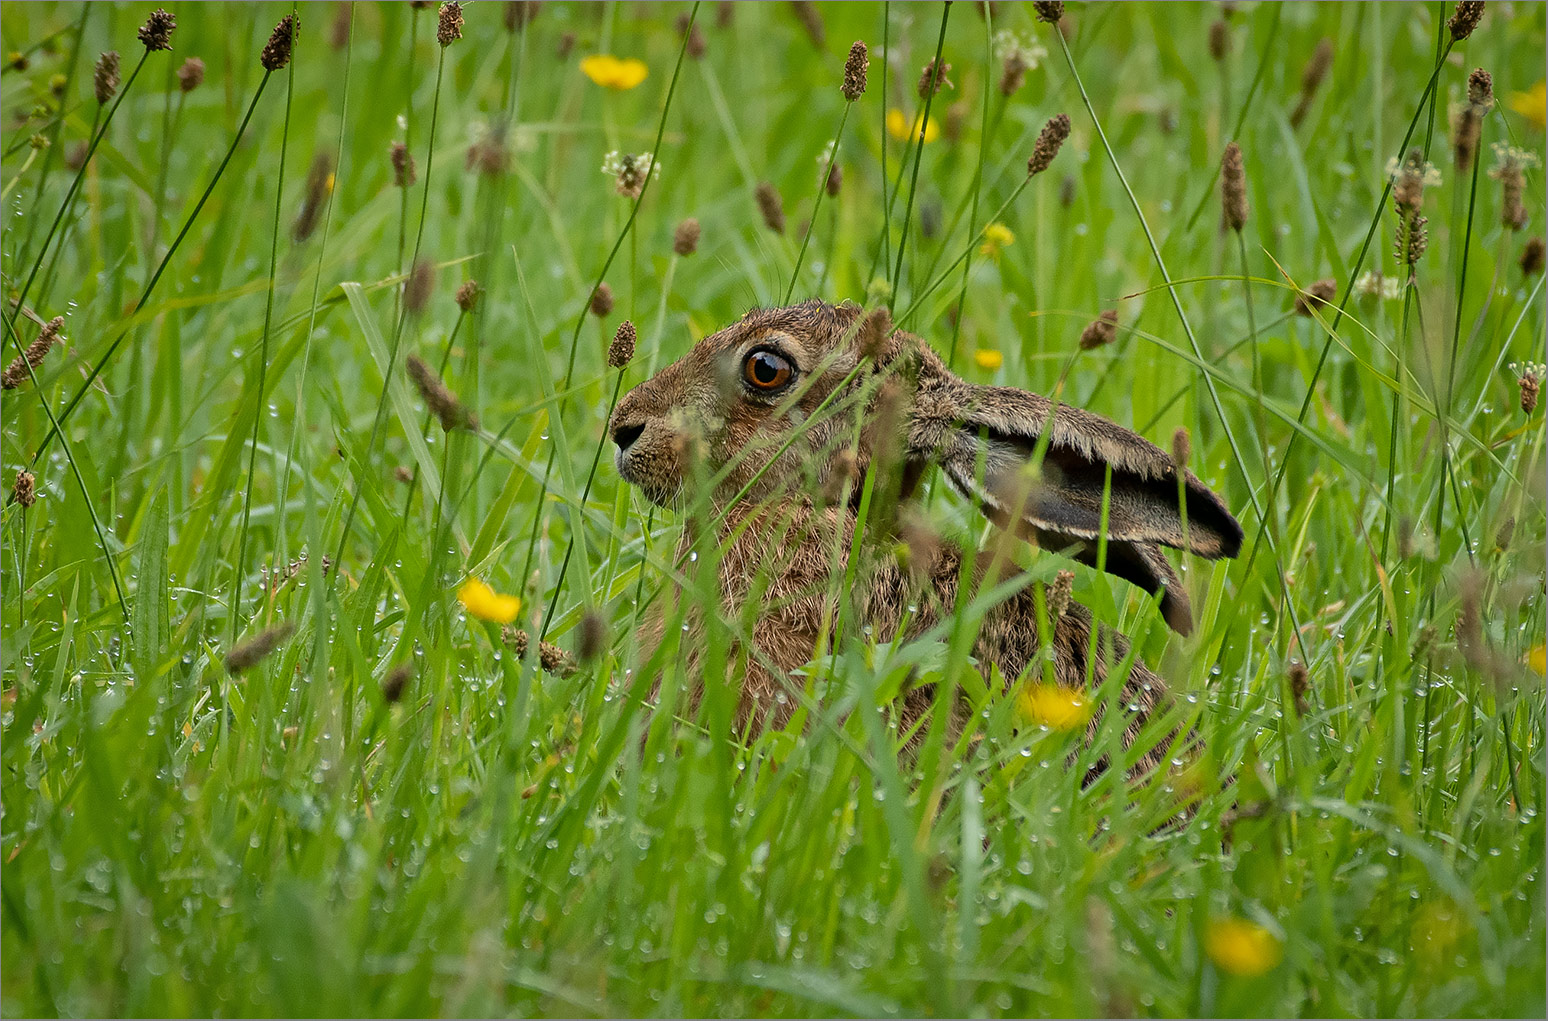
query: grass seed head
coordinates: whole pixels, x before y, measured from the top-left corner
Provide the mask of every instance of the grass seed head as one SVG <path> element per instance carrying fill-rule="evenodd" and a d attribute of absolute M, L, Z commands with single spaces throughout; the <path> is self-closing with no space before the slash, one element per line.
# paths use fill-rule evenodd
<path fill-rule="evenodd" d="M 48 352 L 60 338 L 59 334 L 64 322 L 63 317 L 56 317 L 42 327 L 38 335 L 25 350 L 14 358 L 0 376 L 0 389 L 10 390 L 16 388 L 32 374 L 42 363 Z"/>
<path fill-rule="evenodd" d="M 536 17 L 542 5 L 541 0 L 509 0 L 505 5 L 503 16 L 503 24 L 507 31 L 514 34 L 530 24 Z"/>
<path fill-rule="evenodd" d="M 1299 661 L 1292 661 L 1288 669 L 1288 679 L 1297 715 L 1304 718 L 1309 712 L 1311 707 L 1309 699 L 1310 685 L 1309 670 Z"/>
<path fill-rule="evenodd" d="M 35 477 L 32 472 L 25 470 L 18 470 L 14 479 L 12 489 L 12 499 L 24 509 L 33 505 L 36 500 Z"/>
<path fill-rule="evenodd" d="M 1453 13 L 1446 25 L 1453 40 L 1461 41 L 1467 39 L 1477 27 L 1483 16 L 1485 4 L 1482 0 L 1461 0 L 1455 6 Z"/>
<path fill-rule="evenodd" d="M 293 14 L 287 14 L 278 22 L 260 55 L 260 62 L 266 71 L 272 72 L 284 68 L 290 61 L 299 24 Z"/>
<path fill-rule="evenodd" d="M 815 4 L 809 0 L 792 0 L 790 5 L 797 19 L 815 47 L 819 50 L 824 50 L 826 34 L 825 27 L 822 17 Z"/>
<path fill-rule="evenodd" d="M 867 47 L 863 40 L 856 40 L 852 45 L 845 63 L 841 92 L 846 100 L 852 102 L 858 99 L 866 90 L 869 60 Z"/>
<path fill-rule="evenodd" d="M 453 42 L 461 39 L 464 20 L 461 3 L 457 0 L 446 0 L 440 5 L 438 13 L 437 41 L 443 48 L 448 46 Z"/>
<path fill-rule="evenodd" d="M 757 186 L 755 193 L 757 204 L 764 223 L 771 230 L 782 235 L 785 231 L 785 218 L 782 197 L 773 183 L 765 181 Z"/>
<path fill-rule="evenodd" d="M 680 35 L 687 33 L 686 52 L 689 57 L 695 60 L 702 59 L 707 51 L 706 39 L 697 21 L 692 19 L 690 14 L 685 12 L 677 17 L 675 24 L 677 30 Z"/>
<path fill-rule="evenodd" d="M 1047 589 L 1047 606 L 1050 626 L 1057 623 L 1066 612 L 1071 600 L 1074 578 L 1073 570 L 1060 570 L 1056 575 L 1053 584 Z"/>
<path fill-rule="evenodd" d="M 1209 51 L 1213 59 L 1218 62 L 1223 62 L 1229 53 L 1230 49 L 1230 41 L 1229 26 L 1224 18 L 1219 18 L 1211 24 L 1209 28 L 1208 43 Z"/>
<path fill-rule="evenodd" d="M 621 369 L 627 366 L 634 356 L 637 340 L 637 331 L 632 321 L 625 319 L 619 325 L 607 351 L 607 363 L 612 368 Z"/>
<path fill-rule="evenodd" d="M 1105 311 L 1084 329 L 1079 340 L 1080 350 L 1090 350 L 1110 344 L 1115 341 L 1118 316 L 1116 310 L 1110 309 Z"/>
<path fill-rule="evenodd" d="M 1028 175 L 1033 176 L 1048 169 L 1070 132 L 1070 120 L 1066 114 L 1060 113 L 1049 119 L 1039 134 L 1028 162 Z M 1058 5 L 1062 10 L 1062 3 Z"/>
<path fill-rule="evenodd" d="M 1522 272 L 1526 277 L 1534 276 L 1543 272 L 1545 263 L 1545 242 L 1541 236 L 1533 236 L 1526 241 L 1519 258 L 1519 264 Z"/>
<path fill-rule="evenodd" d="M 120 54 L 116 51 L 107 51 L 100 55 L 94 66 L 93 77 L 94 94 L 99 105 L 105 105 L 116 94 L 120 84 Z"/>
<path fill-rule="evenodd" d="M 1520 393 L 1520 405 L 1523 412 L 1529 416 L 1535 412 L 1538 402 L 1543 379 L 1529 370 L 1518 378 L 1518 385 Z"/>
<path fill-rule="evenodd" d="M 454 297 L 455 302 L 463 313 L 472 313 L 482 293 L 481 287 L 476 280 L 469 279 L 456 290 Z"/>
<path fill-rule="evenodd" d="M 695 218 L 689 217 L 681 221 L 674 230 L 673 251 L 679 256 L 689 256 L 695 254 L 701 235 L 701 227 L 699 221 Z"/>
<path fill-rule="evenodd" d="M 444 432 L 459 428 L 476 430 L 478 426 L 477 420 L 431 368 L 418 355 L 409 355 L 406 364 L 406 369 L 428 409 L 437 416 Z"/>
<path fill-rule="evenodd" d="M 825 181 L 825 187 L 827 194 L 831 197 L 837 197 L 840 193 L 842 187 L 843 175 L 840 165 L 835 161 L 830 165 Z"/>
<path fill-rule="evenodd" d="M 400 188 L 406 188 L 414 184 L 417 179 L 416 163 L 404 142 L 394 142 L 390 149 L 390 160 L 393 171 L 395 185 Z"/>
<path fill-rule="evenodd" d="M 1034 0 L 1032 6 L 1037 20 L 1048 24 L 1057 25 L 1064 15 L 1064 3 L 1060 0 Z"/>
<path fill-rule="evenodd" d="M 561 34 L 557 43 L 555 51 L 557 59 L 561 61 L 566 61 L 572 52 L 577 40 L 577 34 L 571 30 Z"/>
<path fill-rule="evenodd" d="M 933 59 L 923 67 L 917 87 L 917 93 L 922 100 L 938 93 L 943 88 L 954 89 L 955 87 L 948 77 L 952 69 L 952 64 L 941 62 L 937 67 L 937 61 Z"/>
<path fill-rule="evenodd" d="M 1500 160 L 1490 174 L 1501 182 L 1501 224 L 1512 231 L 1523 229 L 1529 221 L 1529 214 L 1523 201 L 1524 181 L 1523 168 L 1528 162 L 1526 155 L 1519 150 L 1497 144 L 1495 148 Z"/>
<path fill-rule="evenodd" d="M 1024 84 L 1028 65 L 1023 52 L 1018 48 L 1012 48 L 1005 56 L 1002 66 L 1002 72 L 998 87 L 1002 96 L 1008 97 L 1020 89 Z"/>
<path fill-rule="evenodd" d="M 158 8 L 149 17 L 137 34 L 139 40 L 145 45 L 147 52 L 152 52 L 171 49 L 170 37 L 176 26 L 176 20 L 174 16 L 163 9 Z"/>
<path fill-rule="evenodd" d="M 597 285 L 590 298 L 590 312 L 598 318 L 604 318 L 610 314 L 613 309 L 615 301 L 612 289 L 605 281 Z"/>
<path fill-rule="evenodd" d="M 352 3 L 342 2 L 336 5 L 335 15 L 329 26 L 328 33 L 328 41 L 331 48 L 336 51 L 342 50 L 348 43 L 350 38 L 352 17 Z"/>
<path fill-rule="evenodd" d="M 186 94 L 198 88 L 205 80 L 206 68 L 204 62 L 199 57 L 188 57 L 178 69 L 176 73 L 181 91 Z"/>
<path fill-rule="evenodd" d="M 252 637 L 233 646 L 226 658 L 225 664 L 229 672 L 234 675 L 241 674 L 256 665 L 276 650 L 294 632 L 294 625 L 288 622 L 267 629 Z"/>
<path fill-rule="evenodd" d="M 716 27 L 720 29 L 729 28 L 733 23 L 735 12 L 735 3 L 731 0 L 718 0 L 716 7 Z"/>
<path fill-rule="evenodd" d="M 1174 467 L 1180 471 L 1188 465 L 1191 455 L 1191 440 L 1188 430 L 1184 427 L 1178 427 L 1172 436 L 1171 453 Z"/>
<path fill-rule="evenodd" d="M 381 683 L 381 689 L 383 697 L 388 704 L 395 704 L 401 700 L 407 684 L 413 674 L 413 668 L 412 663 L 406 662 L 390 670 L 384 677 Z"/>
<path fill-rule="evenodd" d="M 407 466 L 403 465 L 398 465 L 394 470 L 394 476 L 398 481 L 406 484 L 412 482 L 414 478 L 413 470 Z"/>
<path fill-rule="evenodd" d="M 1298 127 L 1308 112 L 1317 92 L 1331 67 L 1334 55 L 1334 45 L 1331 38 L 1323 37 L 1318 43 L 1302 74 L 1299 101 L 1290 118 L 1291 127 Z"/>
<path fill-rule="evenodd" d="M 1329 306 L 1337 294 L 1337 282 L 1331 278 L 1316 280 L 1296 296 L 1294 310 L 1296 315 L 1310 318 L 1314 316 L 1314 310 Z"/>
<path fill-rule="evenodd" d="M 334 178 L 332 157 L 325 152 L 320 152 L 314 158 L 309 171 L 301 208 L 291 234 L 296 242 L 303 242 L 311 236 L 318 224 L 327 199 L 332 190 Z"/>
<path fill-rule="evenodd" d="M 1221 164 L 1221 187 L 1223 222 L 1232 230 L 1241 231 L 1247 222 L 1249 211 L 1242 154 L 1238 142 L 1232 141 L 1226 145 Z"/>
<path fill-rule="evenodd" d="M 434 288 L 435 270 L 433 263 L 422 258 L 414 264 L 405 283 L 404 294 L 404 304 L 408 313 L 417 315 L 422 312 L 428 304 Z"/>
<path fill-rule="evenodd" d="M 1481 68 L 1476 68 L 1470 73 L 1467 81 L 1468 95 L 1468 102 L 1473 105 L 1481 107 L 1486 110 L 1492 106 L 1494 101 L 1492 85 L 1492 77 L 1489 72 Z"/>
<path fill-rule="evenodd" d="M 1066 209 L 1072 206 L 1076 196 L 1077 183 L 1074 175 L 1066 174 L 1061 181 L 1058 199 L 1061 206 Z"/>
<path fill-rule="evenodd" d="M 588 608 L 581 618 L 577 643 L 577 655 L 582 662 L 589 662 L 597 658 L 607 648 L 608 630 L 607 622 L 603 615 L 595 608 Z"/>
<path fill-rule="evenodd" d="M 546 642 L 539 642 L 539 665 L 546 672 L 560 676 L 566 676 L 574 672 L 575 664 L 569 655 L 553 644 Z M 502 629 L 502 640 L 507 647 L 511 649 L 518 659 L 524 659 L 530 644 L 528 633 L 506 624 Z"/>
<path fill-rule="evenodd" d="M 884 353 L 887 341 L 894 331 L 894 326 L 890 311 L 886 306 L 878 306 L 866 314 L 858 329 L 856 341 L 857 350 L 862 358 L 876 360 Z"/>
<path fill-rule="evenodd" d="M 1392 193 L 1394 202 L 1400 213 L 1405 211 L 1416 212 L 1422 208 L 1424 187 L 1427 168 L 1422 151 L 1416 147 L 1411 149 L 1397 169 Z"/>

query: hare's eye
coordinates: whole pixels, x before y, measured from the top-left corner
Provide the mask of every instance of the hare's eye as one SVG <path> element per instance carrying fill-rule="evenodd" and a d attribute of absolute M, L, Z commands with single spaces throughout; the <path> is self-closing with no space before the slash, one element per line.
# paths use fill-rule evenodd
<path fill-rule="evenodd" d="M 760 390 L 769 391 L 780 388 L 790 381 L 794 370 L 789 361 L 774 352 L 766 350 L 758 350 L 751 353 L 744 363 L 744 377 L 750 385 Z"/>

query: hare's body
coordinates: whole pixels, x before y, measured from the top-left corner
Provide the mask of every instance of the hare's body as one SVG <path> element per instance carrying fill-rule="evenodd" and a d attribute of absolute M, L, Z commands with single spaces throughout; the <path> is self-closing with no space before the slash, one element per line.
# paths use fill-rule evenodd
<path fill-rule="evenodd" d="M 789 673 L 819 655 L 845 578 L 851 607 L 878 639 L 922 634 L 953 612 L 959 595 L 963 554 L 950 543 L 920 543 L 906 567 L 890 552 L 927 468 L 938 464 L 948 482 L 1010 533 L 1095 565 L 1105 525 L 1104 568 L 1157 594 L 1165 620 L 1181 634 L 1192 629 L 1187 597 L 1160 548 L 1168 545 L 1211 558 L 1237 554 L 1241 528 L 1213 493 L 1160 449 L 1107 419 L 1014 388 L 974 386 L 953 375 L 921 339 L 891 329 L 883 314 L 861 318 L 859 308 L 808 302 L 788 309 L 759 310 L 711 337 L 624 397 L 611 421 L 620 473 L 655 502 L 673 506 L 694 496 L 693 480 L 705 480 L 721 553 L 718 579 L 727 618 L 753 620 L 740 695 L 740 722 L 755 728 L 785 721 L 796 708 Z M 986 611 L 977 635 L 974 656 L 1013 682 L 1038 654 L 1040 625 L 1034 586 L 1024 586 Z M 1091 617 L 1072 603 L 1053 625 L 1050 657 L 1057 682 L 1079 689 L 1127 655 L 1127 641 L 1104 628 L 1088 671 Z M 1165 690 L 1160 678 L 1136 662 L 1125 680 L 1124 702 L 1139 707 L 1126 729 L 1131 740 Z M 917 690 L 904 694 L 899 714 L 906 729 L 931 705 L 933 692 Z M 862 487 L 869 477 L 871 496 L 864 533 L 878 538 L 851 551 Z M 984 555 L 969 597 L 990 586 L 982 562 L 1003 573 L 1008 557 Z M 706 623 L 689 617 L 689 671 L 704 644 L 692 633 Z"/>

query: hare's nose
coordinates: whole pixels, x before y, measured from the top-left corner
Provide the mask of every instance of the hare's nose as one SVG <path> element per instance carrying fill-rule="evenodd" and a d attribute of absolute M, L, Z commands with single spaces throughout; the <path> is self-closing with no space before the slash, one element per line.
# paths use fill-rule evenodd
<path fill-rule="evenodd" d="M 632 423 L 616 425 L 612 431 L 612 438 L 621 451 L 627 450 L 641 435 L 644 430 L 644 423 Z"/>

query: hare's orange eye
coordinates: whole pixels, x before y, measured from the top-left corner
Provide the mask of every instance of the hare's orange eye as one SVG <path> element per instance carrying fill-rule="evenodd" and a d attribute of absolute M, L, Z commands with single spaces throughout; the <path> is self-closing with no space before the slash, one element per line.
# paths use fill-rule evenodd
<path fill-rule="evenodd" d="M 774 352 L 766 350 L 756 350 L 749 355 L 744 364 L 744 377 L 749 384 L 757 389 L 768 391 L 784 386 L 792 378 L 793 368 L 787 360 Z"/>

